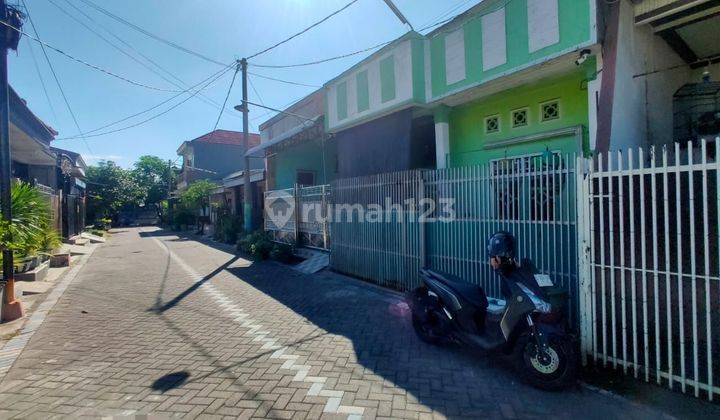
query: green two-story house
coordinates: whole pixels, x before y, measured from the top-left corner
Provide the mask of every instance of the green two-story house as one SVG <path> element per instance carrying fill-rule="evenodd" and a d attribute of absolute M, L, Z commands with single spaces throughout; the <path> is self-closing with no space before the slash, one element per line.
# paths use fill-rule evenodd
<path fill-rule="evenodd" d="M 486 0 L 427 35 L 426 66 L 429 72 L 426 81 L 427 106 L 433 110 L 438 167 L 480 164 L 510 156 L 556 153 L 588 152 L 594 145 L 597 77 L 600 67 L 595 55 L 599 50 L 597 35 L 595 0 Z"/>

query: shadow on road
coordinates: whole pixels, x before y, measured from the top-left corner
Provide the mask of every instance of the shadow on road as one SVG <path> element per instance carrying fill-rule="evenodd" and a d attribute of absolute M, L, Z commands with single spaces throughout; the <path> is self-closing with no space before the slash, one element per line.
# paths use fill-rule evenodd
<path fill-rule="evenodd" d="M 281 265 L 256 263 L 249 267 L 234 267 L 227 270 L 235 276 L 329 333 L 344 336 L 351 341 L 357 363 L 411 394 L 421 403 L 448 416 L 484 416 L 499 412 L 499 403 L 488 396 L 495 394 L 504 398 L 517 392 L 518 387 L 527 398 L 548 399 L 546 393 L 518 384 L 514 374 L 503 366 L 503 361 L 496 358 L 478 357 L 456 346 L 438 347 L 428 345 L 418 340 L 411 326 L 409 309 L 400 295 L 385 292 L 351 279 L 333 275 L 304 276 Z M 347 367 L 351 379 L 362 380 L 361 371 Z M 538 404 L 537 414 L 548 414 Z M 564 397 L 557 394 L 550 397 L 559 401 Z M 339 358 L 347 357 L 340 353 Z"/>

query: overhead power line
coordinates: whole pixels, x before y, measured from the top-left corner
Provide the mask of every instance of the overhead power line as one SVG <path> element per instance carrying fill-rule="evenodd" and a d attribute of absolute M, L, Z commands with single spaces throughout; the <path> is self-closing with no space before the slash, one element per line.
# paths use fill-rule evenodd
<path fill-rule="evenodd" d="M 265 49 L 251 55 L 247 57 L 248 60 L 263 54 L 307 32 L 313 28 L 321 24 L 355 4 L 359 0 L 352 0 L 352 1 L 340 9 L 334 12 L 304 29 L 297 33 Z M 86 1 L 88 0 L 81 0 Z"/>
<path fill-rule="evenodd" d="M 136 86 L 163 92 L 179 92 L 176 90 L 171 90 L 159 88 L 144 84 L 119 75 L 113 72 L 75 57 L 43 41 L 38 38 L 27 33 L 1 20 L 0 24 L 12 29 L 32 40 L 36 41 L 44 47 L 43 49 L 48 48 L 66 57 L 93 69 Z"/>
<path fill-rule="evenodd" d="M 24 0 L 22 0 L 22 3 L 28 18 L 28 20 L 36 37 L 37 41 L 41 42 L 41 49 L 55 81 L 76 128 L 90 154 L 93 154 L 93 152 L 82 133 L 83 133 L 78 121 L 60 81 L 55 71 L 51 61 L 45 49 L 45 45 L 39 39 L 39 33 L 35 24 L 32 18 L 28 7 Z M 0 21 L 0 23 L 7 24 L 3 21 Z"/>
<path fill-rule="evenodd" d="M 276 78 L 263 75 L 252 72 L 248 72 L 248 74 L 255 76 L 259 78 L 275 81 L 287 84 L 300 86 L 307 87 L 318 88 L 321 86 L 317 85 L 308 84 L 297 82 L 281 79 Z"/>
<path fill-rule="evenodd" d="M 210 140 L 211 141 L 214 136 L 222 116 L 229 97 L 235 82 L 237 75 L 240 70 L 240 66 L 239 62 L 236 66 L 232 79 L 219 114 L 213 128 Z"/>
<path fill-rule="evenodd" d="M 105 125 L 85 133 L 85 137 L 96 137 L 123 131 L 146 123 L 166 114 L 195 96 L 201 91 L 207 88 L 224 75 L 231 69 L 231 65 L 224 68 L 209 78 L 185 91 L 178 94 L 150 108 L 126 117 L 122 119 Z M 203 84 L 189 96 L 171 107 L 142 121 L 121 128 L 99 133 L 96 132 L 140 115 L 147 113 L 161 106 L 186 93 L 190 93 L 192 89 L 201 84 Z M 80 136 L 63 137 L 55 140 L 69 140 L 79 138 Z"/>
<path fill-rule="evenodd" d="M 73 14 L 69 12 L 53 0 L 47 0 L 64 14 L 79 24 L 109 45 L 113 48 L 153 73 L 172 84 L 168 79 L 154 69 L 127 52 L 98 32 L 81 20 Z M 71 3 L 67 3 L 74 7 Z"/>
<path fill-rule="evenodd" d="M 258 64 L 250 63 L 249 64 L 254 67 L 265 68 L 290 68 L 308 66 L 319 64 L 349 57 L 371 51 L 389 44 L 395 40 L 393 40 L 380 43 L 370 47 L 360 50 L 345 54 L 323 59 L 321 59 L 309 62 L 291 64 L 281 65 Z"/>
<path fill-rule="evenodd" d="M 249 63 L 250 66 L 261 68 L 290 68 L 310 66 L 346 58 L 371 51 L 385 46 L 397 40 L 397 38 L 380 43 L 367 48 L 340 55 L 308 62 L 289 64 L 284 64 L 280 65 L 274 64 L 263 64 Z M 514 0 L 505 0 L 505 2 L 489 11 L 481 14 L 474 15 L 470 20 L 475 20 L 489 13 L 494 12 L 500 8 L 505 7 Z M 418 30 L 419 33 L 426 30 L 448 22 L 456 18 L 457 16 L 448 17 L 450 18 L 435 22 Z M 460 5 L 461 6 L 466 4 L 467 2 Z"/>
<path fill-rule="evenodd" d="M 87 5 L 113 19 L 147 36 L 171 47 L 204 60 L 224 67 L 226 64 L 198 52 L 182 46 L 174 42 L 161 37 L 150 32 L 105 9 L 89 0 L 79 0 Z"/>
<path fill-rule="evenodd" d="M 31 57 L 39 79 L 50 109 L 53 115 L 55 123 L 58 121 L 58 117 L 49 95 L 45 82 L 43 77 L 32 46 L 32 42 L 26 39 L 26 43 L 30 52 Z"/>
<path fill-rule="evenodd" d="M 169 78 L 154 68 L 126 51 L 116 44 L 112 42 L 87 25 L 74 15 L 68 12 L 53 0 L 48 0 L 54 5 L 71 18 L 76 21 L 105 42 L 140 65 L 172 85 L 177 87 L 182 90 L 186 89 L 188 84 L 173 73 L 164 68 L 154 60 L 138 50 L 129 43 L 96 20 L 74 4 L 69 0 L 64 0 L 66 4 L 70 6 L 89 21 L 94 24 L 130 50 L 169 76 Z M 212 99 L 201 93 L 199 93 L 198 99 L 218 110 L 220 105 Z M 238 115 L 230 114 L 235 117 L 240 118 Z"/>
<path fill-rule="evenodd" d="M 287 115 L 292 116 L 305 121 L 310 121 L 314 122 L 316 120 L 301 115 L 282 110 L 270 107 L 260 104 L 255 103 L 247 100 L 247 104 L 255 106 L 269 110 Z"/>

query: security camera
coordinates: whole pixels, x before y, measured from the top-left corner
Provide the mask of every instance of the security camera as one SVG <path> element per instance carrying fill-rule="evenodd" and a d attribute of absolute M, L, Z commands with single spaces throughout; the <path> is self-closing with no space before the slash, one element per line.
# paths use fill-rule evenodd
<path fill-rule="evenodd" d="M 591 50 L 587 49 L 583 49 L 580 53 L 578 58 L 575 61 L 575 65 L 579 66 L 585 62 L 590 55 L 591 54 Z"/>

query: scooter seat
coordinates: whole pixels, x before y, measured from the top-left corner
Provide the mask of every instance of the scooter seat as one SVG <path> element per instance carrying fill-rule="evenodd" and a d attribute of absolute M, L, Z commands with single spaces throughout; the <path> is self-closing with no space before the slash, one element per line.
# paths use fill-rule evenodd
<path fill-rule="evenodd" d="M 484 290 L 478 285 L 468 283 L 461 278 L 447 273 L 428 270 L 434 277 L 460 295 L 461 297 L 479 308 L 484 309 L 488 308 L 488 301 Z"/>

